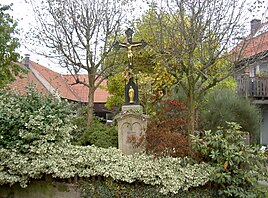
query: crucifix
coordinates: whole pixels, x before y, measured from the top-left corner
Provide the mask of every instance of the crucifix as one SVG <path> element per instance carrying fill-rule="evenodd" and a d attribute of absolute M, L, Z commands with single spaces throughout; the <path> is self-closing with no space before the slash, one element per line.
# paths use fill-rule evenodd
<path fill-rule="evenodd" d="M 136 83 L 134 82 L 133 71 L 133 51 L 132 53 L 133 48 L 141 46 L 143 48 L 148 44 L 143 40 L 140 42 L 133 42 L 132 40 L 132 36 L 134 32 L 131 28 L 128 28 L 125 33 L 127 37 L 127 42 L 123 43 L 116 42 L 116 47 L 118 50 L 121 46 L 121 48 L 126 48 L 128 53 L 128 67 L 125 71 L 124 76 L 126 80 L 125 83 L 125 103 L 129 105 L 130 104 L 138 104 L 139 100 L 138 99 L 138 86 L 136 81 Z"/>

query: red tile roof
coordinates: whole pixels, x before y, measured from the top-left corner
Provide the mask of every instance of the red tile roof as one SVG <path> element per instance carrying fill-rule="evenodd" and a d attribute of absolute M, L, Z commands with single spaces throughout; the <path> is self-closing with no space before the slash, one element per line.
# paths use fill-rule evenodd
<path fill-rule="evenodd" d="M 240 59 L 241 60 L 247 58 L 249 58 L 260 53 L 268 51 L 268 23 L 266 22 L 267 23 L 263 23 L 259 29 L 255 33 L 251 34 L 245 39 L 241 42 L 233 49 L 231 50 L 230 54 L 232 54 L 236 53 L 236 58 Z"/>
<path fill-rule="evenodd" d="M 59 93 L 61 98 L 67 99 L 75 101 L 79 101 L 79 97 L 75 95 L 70 87 L 66 82 L 62 75 L 47 68 L 39 64 L 32 61 L 30 61 L 30 66 L 42 75 L 43 78 Z"/>
<path fill-rule="evenodd" d="M 16 80 L 8 85 L 12 88 L 11 89 L 20 94 L 22 94 L 26 93 L 28 85 L 35 85 L 37 91 L 41 92 L 47 95 L 49 94 L 49 92 L 43 85 L 34 75 L 30 70 L 27 74 L 20 74 L 20 77 L 16 77 Z M 22 66 L 23 68 L 23 65 L 19 65 Z"/>
<path fill-rule="evenodd" d="M 55 90 L 59 93 L 60 97 L 66 99 L 74 101 L 83 102 L 88 102 L 88 95 L 89 89 L 85 86 L 81 84 L 74 84 L 75 82 L 74 78 L 70 75 L 63 75 L 53 71 L 37 63 L 30 61 L 30 70 L 31 70 L 28 74 L 22 75 L 25 77 L 21 79 L 17 77 L 15 81 L 9 85 L 14 89 L 20 93 L 25 93 L 27 89 L 25 88 L 31 83 L 36 85 L 37 90 L 46 94 L 49 94 L 49 90 L 50 88 Z M 94 99 L 94 103 L 105 103 L 109 95 L 105 89 L 99 88 L 95 91 Z M 86 74 L 82 74 L 78 76 L 86 81 L 87 83 L 88 79 Z M 105 87 L 107 82 L 105 80 L 100 84 Z"/>
<path fill-rule="evenodd" d="M 63 75 L 63 76 L 66 80 L 67 84 L 73 89 L 74 93 L 79 96 L 81 101 L 84 102 L 88 101 L 88 95 L 89 89 L 83 85 L 81 84 L 75 84 L 75 81 L 73 76 L 69 75 Z M 99 88 L 95 90 L 94 98 L 94 102 L 97 103 L 102 103 L 106 102 L 109 95 L 107 91 L 103 88 L 106 87 L 107 82 L 105 79 L 101 84 Z M 80 81 L 88 82 L 88 76 L 84 74 L 81 74 L 78 76 Z"/>

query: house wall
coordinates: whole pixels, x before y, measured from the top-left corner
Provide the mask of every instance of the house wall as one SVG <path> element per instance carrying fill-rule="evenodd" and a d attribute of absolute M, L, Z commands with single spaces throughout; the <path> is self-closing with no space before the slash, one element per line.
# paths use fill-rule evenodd
<path fill-rule="evenodd" d="M 268 58 L 264 58 L 266 59 L 260 60 L 250 64 L 247 68 L 243 69 L 235 74 L 236 79 L 237 78 L 241 78 L 244 74 L 245 76 L 245 71 L 246 69 L 249 73 L 248 72 L 250 78 L 257 77 L 268 77 Z"/>
<path fill-rule="evenodd" d="M 267 107 L 268 105 L 264 106 L 266 107 L 262 107 L 262 119 L 261 126 L 260 141 L 261 144 L 265 144 L 268 145 L 268 107 Z"/>
<path fill-rule="evenodd" d="M 258 75 L 264 77 L 268 77 L 268 64 L 267 60 L 263 60 L 265 61 L 259 61 L 254 65 L 255 67 L 255 75 Z"/>

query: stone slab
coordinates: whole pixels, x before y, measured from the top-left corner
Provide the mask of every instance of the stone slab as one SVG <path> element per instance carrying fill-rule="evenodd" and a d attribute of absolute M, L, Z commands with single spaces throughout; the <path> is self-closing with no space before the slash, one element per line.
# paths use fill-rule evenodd
<path fill-rule="evenodd" d="M 123 113 L 125 111 L 133 110 L 142 112 L 143 111 L 143 107 L 140 105 L 123 105 L 122 108 Z"/>

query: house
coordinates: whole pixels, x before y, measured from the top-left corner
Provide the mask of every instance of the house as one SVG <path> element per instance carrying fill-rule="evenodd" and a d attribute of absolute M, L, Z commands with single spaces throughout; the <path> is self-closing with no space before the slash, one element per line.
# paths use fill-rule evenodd
<path fill-rule="evenodd" d="M 15 81 L 9 84 L 10 88 L 21 95 L 27 91 L 27 87 L 31 84 L 35 85 L 37 91 L 41 92 L 46 95 L 52 94 L 54 96 L 59 99 L 68 100 L 68 101 L 77 103 L 80 105 L 86 105 L 88 101 L 88 95 L 89 89 L 85 86 L 81 84 L 76 84 L 73 77 L 70 75 L 64 75 L 53 71 L 35 62 L 29 60 L 29 56 L 26 56 L 24 63 L 25 64 L 20 66 L 25 67 L 30 71 L 26 74 L 21 74 L 22 78 L 17 77 Z M 105 106 L 109 94 L 106 90 L 102 88 L 98 88 L 95 92 L 94 99 L 94 112 L 96 116 L 102 117 L 106 119 L 111 112 Z M 83 74 L 79 74 L 79 78 L 84 81 L 88 81 L 87 75 Z M 107 81 L 104 81 L 100 84 L 105 88 Z"/>
<path fill-rule="evenodd" d="M 235 76 L 238 83 L 237 93 L 242 96 L 248 97 L 252 99 L 254 103 L 258 105 L 261 109 L 262 113 L 262 119 L 260 131 L 260 143 L 268 145 L 268 22 L 262 23 L 261 20 L 255 19 L 251 21 L 251 31 L 250 35 L 237 45 L 231 52 L 232 53 L 236 52 L 239 53 L 239 62 L 238 67 L 244 68 L 239 72 Z"/>

